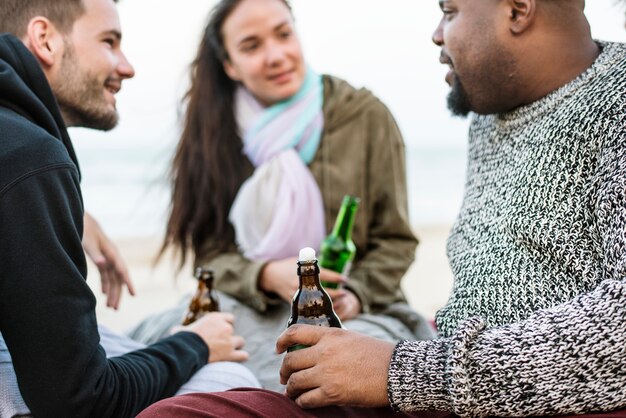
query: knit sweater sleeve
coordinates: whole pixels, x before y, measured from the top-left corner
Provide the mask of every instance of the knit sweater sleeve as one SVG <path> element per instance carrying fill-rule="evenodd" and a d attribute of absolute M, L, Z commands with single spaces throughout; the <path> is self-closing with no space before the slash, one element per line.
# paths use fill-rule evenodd
<path fill-rule="evenodd" d="M 462 416 L 509 416 L 578 413 L 615 410 L 626 405 L 626 285 L 626 155 L 623 144 L 626 140 L 623 128 L 612 131 L 616 134 L 604 147 L 600 156 L 599 173 L 595 178 L 596 194 L 592 199 L 599 241 L 598 249 L 602 254 L 605 278 L 596 289 L 560 305 L 533 313 L 525 320 L 489 330 L 481 318 L 466 320 L 451 337 L 433 341 L 401 342 L 396 347 L 389 370 L 388 390 L 391 404 L 398 410 L 419 410 L 428 409 L 451 410 Z"/>
<path fill-rule="evenodd" d="M 73 165 L 61 163 L 36 169 L 18 178 L 0 191 L 0 328 L 12 358 L 21 393 L 34 416 L 59 417 L 130 417 L 160 398 L 173 395 L 182 383 L 208 361 L 208 347 L 196 334 L 181 332 L 150 347 L 108 360 L 99 342 L 95 313 L 95 298 L 86 283 L 85 258 L 81 244 L 82 221 L 83 213 L 77 174 Z"/>
<path fill-rule="evenodd" d="M 481 319 L 473 318 L 463 323 L 453 337 L 430 341 L 401 342 L 397 345 L 390 365 L 388 381 L 389 400 L 394 408 L 406 411 L 431 409 L 440 410 L 451 410 L 462 416 L 511 416 L 577 413 L 613 410 L 623 406 L 626 402 L 626 280 L 607 280 L 594 291 L 551 309 L 537 312 L 525 321 L 488 330 Z"/>

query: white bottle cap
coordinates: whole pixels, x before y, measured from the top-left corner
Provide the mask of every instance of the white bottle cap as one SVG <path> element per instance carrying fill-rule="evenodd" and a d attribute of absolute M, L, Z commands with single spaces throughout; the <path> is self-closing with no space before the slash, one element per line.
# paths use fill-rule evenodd
<path fill-rule="evenodd" d="M 305 247 L 300 250 L 299 255 L 299 261 L 302 262 L 310 262 L 314 260 L 316 260 L 316 253 L 314 249 L 310 247 Z"/>

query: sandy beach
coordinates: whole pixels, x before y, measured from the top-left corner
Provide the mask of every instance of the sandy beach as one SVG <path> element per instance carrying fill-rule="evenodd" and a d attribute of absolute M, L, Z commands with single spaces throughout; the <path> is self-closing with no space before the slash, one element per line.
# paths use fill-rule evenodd
<path fill-rule="evenodd" d="M 89 264 L 88 282 L 97 297 L 97 314 L 99 322 L 117 331 L 123 332 L 151 313 L 157 312 L 178 302 L 182 296 L 195 289 L 196 282 L 191 276 L 191 266 L 185 266 L 180 273 L 176 274 L 176 261 L 167 255 L 155 266 L 154 259 L 159 247 L 161 236 L 117 239 L 112 238 L 125 258 L 137 293 L 135 297 L 124 294 L 120 308 L 116 311 L 106 307 L 106 301 L 100 290 L 100 281 L 97 269 L 93 264 Z M 437 310 L 445 304 L 452 285 L 452 277 L 445 254 L 445 243 L 451 225 L 417 225 L 413 226 L 420 241 L 416 255 L 416 260 L 404 277 L 402 285 L 411 305 L 419 312 L 431 319 Z"/>

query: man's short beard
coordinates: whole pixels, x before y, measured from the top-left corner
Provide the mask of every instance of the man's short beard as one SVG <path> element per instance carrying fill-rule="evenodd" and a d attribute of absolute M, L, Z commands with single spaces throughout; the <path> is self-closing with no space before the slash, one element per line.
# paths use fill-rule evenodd
<path fill-rule="evenodd" d="M 109 109 L 104 94 L 104 83 L 99 81 L 97 77 L 79 67 L 72 45 L 66 41 L 60 72 L 59 81 L 52 87 L 65 121 L 68 126 L 82 127 L 105 131 L 111 130 L 117 125 L 119 117 L 116 111 Z"/>
<path fill-rule="evenodd" d="M 516 58 L 512 53 L 501 46 L 494 45 L 488 55 L 480 56 L 480 64 L 474 67 L 472 72 L 466 71 L 462 81 L 456 72 L 452 78 L 451 90 L 447 98 L 448 109 L 456 116 L 465 117 L 471 112 L 481 115 L 506 113 L 520 105 L 516 100 L 523 88 Z"/>
<path fill-rule="evenodd" d="M 454 116 L 467 117 L 472 110 L 468 95 L 456 75 L 453 79 L 451 90 L 447 97 L 447 106 L 448 108 Z"/>
<path fill-rule="evenodd" d="M 58 102 L 67 125 L 71 127 L 81 127 L 104 131 L 108 131 L 111 130 L 117 126 L 119 119 L 117 112 L 104 111 L 101 109 L 93 107 L 84 107 L 80 105 L 80 100 L 78 103 L 74 101 L 70 102 L 63 102 L 59 99 Z"/>

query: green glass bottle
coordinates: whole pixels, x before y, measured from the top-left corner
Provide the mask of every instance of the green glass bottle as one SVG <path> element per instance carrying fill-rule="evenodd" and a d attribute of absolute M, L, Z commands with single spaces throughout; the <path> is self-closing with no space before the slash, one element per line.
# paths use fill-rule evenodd
<path fill-rule="evenodd" d="M 292 304 L 291 315 L 288 322 L 288 327 L 297 324 L 304 324 L 329 327 L 334 327 L 343 328 L 340 320 L 334 311 L 331 299 L 320 283 L 318 262 L 315 256 L 315 250 L 311 248 L 307 247 L 300 251 L 299 256 L 297 273 L 299 277 L 299 288 L 293 297 Z M 288 348 L 288 352 L 308 347 L 304 345 L 295 345 Z"/>
<path fill-rule="evenodd" d="M 359 198 L 347 195 L 343 197 L 342 205 L 336 219 L 333 230 L 321 243 L 319 266 L 340 273 L 347 276 L 356 253 L 356 247 L 351 237 L 357 209 L 359 204 Z M 327 288 L 336 289 L 340 287 L 339 283 L 329 282 L 322 281 L 322 285 Z"/>

